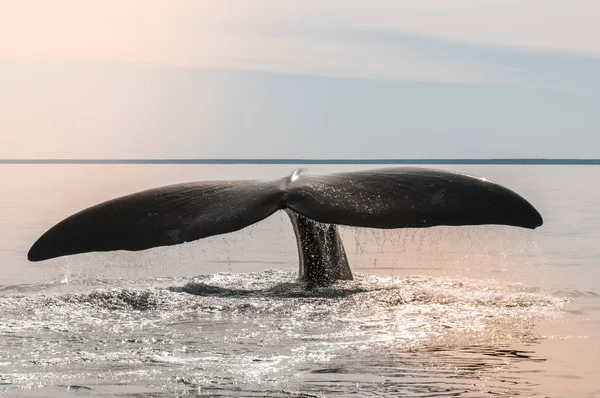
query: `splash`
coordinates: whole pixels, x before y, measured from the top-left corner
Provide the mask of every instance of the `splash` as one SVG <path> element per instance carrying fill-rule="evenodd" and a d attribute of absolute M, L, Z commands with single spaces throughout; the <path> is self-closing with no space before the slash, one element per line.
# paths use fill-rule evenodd
<path fill-rule="evenodd" d="M 435 376 L 442 379 L 453 367 L 488 361 L 485 352 L 513 344 L 534 343 L 540 338 L 531 329 L 539 317 L 556 317 L 565 300 L 543 290 L 519 284 L 487 280 L 417 276 L 403 278 L 357 274 L 356 280 L 340 282 L 326 288 L 307 289 L 295 280 L 295 271 L 268 270 L 254 273 L 221 273 L 191 278 L 147 278 L 134 281 L 119 279 L 45 286 L 11 287 L 0 298 L 0 338 L 5 351 L 0 367 L 5 388 L 14 395 L 23 388 L 54 388 L 58 385 L 89 387 L 96 396 L 107 390 L 117 396 L 126 394 L 125 386 L 133 386 L 147 394 L 187 392 L 218 388 L 221 392 L 240 390 L 267 396 L 318 396 L 319 384 L 331 373 L 338 375 L 355 372 L 351 377 L 368 387 L 382 365 L 395 370 L 401 365 L 411 378 L 426 369 L 436 369 Z M 489 379 L 499 364 L 495 360 L 479 372 Z M 356 387 L 356 382 L 338 384 L 346 394 Z M 451 362 L 440 356 L 442 352 L 453 353 Z M 355 368 L 362 362 L 360 372 Z"/>

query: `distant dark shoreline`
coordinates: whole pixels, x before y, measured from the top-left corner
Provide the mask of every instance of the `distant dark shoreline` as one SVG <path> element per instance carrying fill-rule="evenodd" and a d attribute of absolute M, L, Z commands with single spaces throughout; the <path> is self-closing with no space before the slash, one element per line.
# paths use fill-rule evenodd
<path fill-rule="evenodd" d="M 195 164 L 218 165 L 241 164 L 264 164 L 268 165 L 299 164 L 362 164 L 385 165 L 419 164 L 424 165 L 530 165 L 600 165 L 600 159 L 0 159 L 0 164 L 71 164 L 75 165 L 82 164 L 132 164 L 136 165 L 151 164 Z"/>

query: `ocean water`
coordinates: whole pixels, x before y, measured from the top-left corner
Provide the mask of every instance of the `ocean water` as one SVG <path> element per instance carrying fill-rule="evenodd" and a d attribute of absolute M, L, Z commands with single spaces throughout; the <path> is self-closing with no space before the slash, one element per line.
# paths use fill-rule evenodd
<path fill-rule="evenodd" d="M 343 227 L 341 232 L 356 279 L 309 291 L 295 280 L 298 262 L 293 231 L 286 217 L 279 213 L 242 231 L 182 245 L 139 252 L 92 253 L 36 263 L 26 261 L 26 251 L 42 232 L 68 215 L 95 203 L 139 190 L 179 182 L 210 179 L 277 178 L 291 173 L 295 165 L 144 165 L 2 164 L 0 195 L 0 397 L 161 397 L 184 396 L 290 397 L 382 396 L 433 397 L 600 397 L 600 166 L 498 165 L 440 165 L 435 167 L 478 175 L 507 186 L 530 200 L 542 214 L 546 224 L 534 231 L 501 226 L 441 227 L 384 231 Z M 311 172 L 323 173 L 379 167 L 375 165 L 309 165 Z"/>

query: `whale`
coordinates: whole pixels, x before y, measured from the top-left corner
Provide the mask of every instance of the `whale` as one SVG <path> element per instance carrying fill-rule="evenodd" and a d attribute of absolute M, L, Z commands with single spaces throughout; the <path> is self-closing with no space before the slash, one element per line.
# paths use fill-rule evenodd
<path fill-rule="evenodd" d="M 297 242 L 299 263 L 298 279 L 310 285 L 326 285 L 339 280 L 351 280 L 353 276 L 338 228 L 344 226 L 386 229 L 497 224 L 532 229 L 543 225 L 542 216 L 531 203 L 512 190 L 483 178 L 449 171 L 415 167 L 395 167 L 319 175 L 310 174 L 304 169 L 296 169 L 288 176 L 273 181 L 255 180 L 199 181 L 159 187 L 116 198 L 85 209 L 59 222 L 39 237 L 27 253 L 28 260 L 34 262 L 83 253 L 123 250 L 138 251 L 161 246 L 176 245 L 243 229 L 268 217 L 278 211 L 284 211 L 291 221 Z"/>

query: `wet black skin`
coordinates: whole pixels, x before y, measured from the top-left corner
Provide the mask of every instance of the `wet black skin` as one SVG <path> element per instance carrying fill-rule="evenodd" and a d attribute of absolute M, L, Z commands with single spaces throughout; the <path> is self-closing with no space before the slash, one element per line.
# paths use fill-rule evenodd
<path fill-rule="evenodd" d="M 533 229 L 542 225 L 542 217 L 532 204 L 511 190 L 481 178 L 439 170 L 410 167 L 400 167 L 322 175 L 307 175 L 298 170 L 288 177 L 273 181 L 246 180 L 240 181 L 200 181 L 155 188 L 111 200 L 83 210 L 63 220 L 51 228 L 34 243 L 28 253 L 29 261 L 41 261 L 57 257 L 89 252 L 121 250 L 137 251 L 159 246 L 175 245 L 215 235 L 236 231 L 262 220 L 279 210 L 287 211 L 297 238 L 299 257 L 299 279 L 310 285 L 323 285 L 338 280 L 352 279 L 352 275 L 336 225 L 389 229 L 400 228 L 422 228 L 440 225 L 467 225 L 500 224 Z"/>
<path fill-rule="evenodd" d="M 286 209 L 293 226 L 297 241 L 299 258 L 299 268 L 298 279 L 310 285 L 326 285 L 337 280 L 352 280 L 353 276 L 348 262 L 343 244 L 336 225 L 319 223 Z"/>

